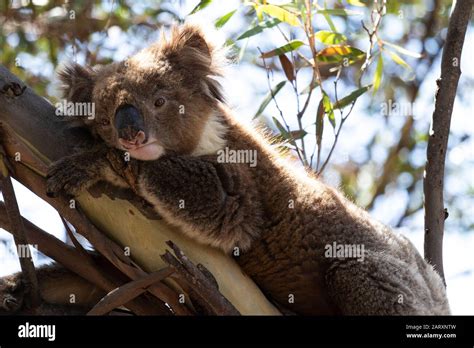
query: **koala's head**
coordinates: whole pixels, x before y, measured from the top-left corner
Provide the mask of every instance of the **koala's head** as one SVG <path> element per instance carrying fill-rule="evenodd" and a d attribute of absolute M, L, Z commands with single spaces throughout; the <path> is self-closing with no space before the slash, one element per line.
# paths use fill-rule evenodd
<path fill-rule="evenodd" d="M 131 157 L 142 160 L 153 160 L 165 153 L 190 154 L 205 154 L 219 150 L 211 148 L 218 146 L 221 141 L 223 126 L 213 118 L 218 104 L 223 98 L 219 83 L 214 79 L 220 72 L 217 62 L 215 48 L 207 42 L 201 30 L 197 26 L 186 25 L 173 28 L 169 39 L 162 36 L 160 41 L 124 61 L 93 69 L 75 64 L 66 67 L 58 73 L 62 82 L 65 99 L 74 103 L 94 103 L 95 117 L 84 121 L 89 128 L 110 146 L 129 152 Z"/>

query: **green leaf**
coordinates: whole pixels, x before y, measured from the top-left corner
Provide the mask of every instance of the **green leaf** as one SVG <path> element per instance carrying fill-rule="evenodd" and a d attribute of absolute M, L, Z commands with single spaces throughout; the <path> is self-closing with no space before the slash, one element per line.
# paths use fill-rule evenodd
<path fill-rule="evenodd" d="M 319 149 L 321 149 L 322 140 L 324 124 L 324 118 L 325 110 L 323 101 L 324 99 L 323 97 L 320 102 L 318 107 L 315 125 L 316 127 L 316 140 L 318 148 Z"/>
<path fill-rule="evenodd" d="M 333 15 L 346 16 L 361 15 L 364 13 L 357 11 L 342 9 L 320 9 L 322 10 L 317 10 L 317 13 L 320 14 L 326 14 Z"/>
<path fill-rule="evenodd" d="M 257 5 L 256 9 L 257 17 L 261 17 L 261 13 L 265 13 L 271 17 L 279 19 L 280 21 L 285 22 L 293 26 L 300 26 L 301 24 L 297 16 L 289 11 L 281 7 L 274 5 Z"/>
<path fill-rule="evenodd" d="M 323 30 L 316 32 L 314 35 L 315 39 L 325 44 L 329 45 L 338 44 L 347 41 L 347 39 L 345 35 L 339 33 L 328 31 Z"/>
<path fill-rule="evenodd" d="M 376 69 L 373 82 L 373 93 L 375 94 L 379 87 L 381 82 L 383 70 L 383 59 L 381 53 L 378 58 Z"/>
<path fill-rule="evenodd" d="M 325 48 L 319 51 L 317 55 L 318 62 L 329 63 L 341 63 L 344 59 L 348 59 L 350 64 L 357 60 L 361 59 L 365 57 L 365 53 L 362 51 L 354 47 L 346 45 L 333 45 Z"/>
<path fill-rule="evenodd" d="M 327 116 L 328 114 L 328 118 L 333 128 L 337 127 L 336 126 L 335 118 L 334 113 L 334 108 L 332 103 L 328 95 L 324 92 L 323 91 L 323 96 L 322 103 L 323 101 L 324 111 Z"/>
<path fill-rule="evenodd" d="M 275 56 L 281 55 L 288 52 L 292 51 L 305 44 L 300 40 L 293 40 L 280 47 L 270 51 L 262 54 L 259 58 L 269 58 Z"/>
<path fill-rule="evenodd" d="M 279 19 L 275 18 L 271 18 L 261 23 L 260 23 L 244 32 L 243 34 L 239 36 L 236 40 L 240 40 L 246 38 L 248 38 L 257 34 L 261 33 L 264 29 L 273 27 L 277 25 L 282 22 Z"/>
<path fill-rule="evenodd" d="M 408 63 L 397 54 L 395 52 L 386 50 L 386 52 L 388 52 L 394 62 L 400 65 L 406 69 L 409 70 L 411 70 L 411 68 Z"/>
<path fill-rule="evenodd" d="M 298 140 L 304 138 L 307 134 L 308 133 L 304 130 L 294 130 L 289 132 L 290 138 L 294 140 Z"/>
<path fill-rule="evenodd" d="M 383 44 L 391 47 L 398 51 L 399 53 L 416 58 L 421 58 L 422 56 L 421 54 L 414 52 L 408 50 L 402 47 L 389 42 L 383 41 Z"/>
<path fill-rule="evenodd" d="M 223 16 L 219 18 L 215 21 L 215 26 L 216 28 L 220 28 L 224 26 L 234 14 L 236 12 L 236 8 L 235 10 L 231 11 Z"/>
<path fill-rule="evenodd" d="M 354 91 L 345 97 L 339 100 L 334 104 L 333 108 L 335 109 L 339 109 L 344 107 L 350 104 L 355 101 L 359 97 L 366 92 L 372 87 L 372 85 L 368 85 Z"/>
<path fill-rule="evenodd" d="M 254 119 L 258 117 L 265 109 L 268 105 L 272 99 L 283 87 L 286 83 L 286 79 L 285 81 L 282 81 L 275 86 L 272 90 L 272 91 L 267 94 L 253 118 Z"/>
<path fill-rule="evenodd" d="M 352 5 L 353 6 L 363 7 L 367 5 L 366 4 L 359 0 L 347 0 L 348 4 Z"/>
<path fill-rule="evenodd" d="M 291 139 L 291 138 L 288 133 L 288 132 L 280 122 L 274 117 L 272 117 L 272 119 L 278 129 L 283 137 L 286 139 Z"/>
<path fill-rule="evenodd" d="M 337 30 L 331 18 L 327 13 L 323 13 L 323 15 L 328 24 L 330 28 L 333 32 L 337 32 Z"/>
<path fill-rule="evenodd" d="M 203 9 L 209 5 L 212 1 L 213 0 L 201 0 L 194 8 L 190 13 L 189 15 L 191 15 Z"/>
<path fill-rule="evenodd" d="M 248 38 L 243 45 L 241 47 L 239 51 L 238 58 L 237 62 L 238 61 L 239 63 L 242 59 L 244 55 L 248 45 L 249 42 Z"/>
<path fill-rule="evenodd" d="M 244 56 L 245 54 L 246 49 L 247 51 L 247 46 L 249 45 L 249 41 L 248 38 L 240 48 L 239 50 L 239 54 L 237 58 L 237 62 L 240 62 Z"/>

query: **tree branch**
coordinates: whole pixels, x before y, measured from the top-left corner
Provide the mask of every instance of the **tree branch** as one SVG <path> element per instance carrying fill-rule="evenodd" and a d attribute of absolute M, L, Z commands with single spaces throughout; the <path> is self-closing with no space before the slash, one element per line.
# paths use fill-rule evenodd
<path fill-rule="evenodd" d="M 8 173 L 0 173 L 0 180 L 5 206 L 5 211 L 9 221 L 16 249 L 22 272 L 24 276 L 24 281 L 26 289 L 27 299 L 27 306 L 31 309 L 38 307 L 40 303 L 40 298 L 38 280 L 35 270 L 35 266 L 31 257 L 30 248 L 28 244 L 22 218 L 20 213 L 10 175 Z M 6 169 L 6 165 L 3 162 L 0 166 L 4 166 Z"/>
<path fill-rule="evenodd" d="M 126 280 L 108 261 L 98 255 L 92 257 L 90 254 L 86 260 L 80 251 L 64 243 L 27 220 L 22 218 L 25 229 L 26 238 L 28 243 L 35 246 L 41 252 L 51 258 L 76 274 L 103 290 L 107 293 L 122 285 Z M 137 298 L 124 305 L 136 314 L 147 315 L 168 315 L 172 313 L 164 305 L 157 308 L 157 304 L 150 301 L 144 298 Z M 8 231 L 12 229 L 6 214 L 5 204 L 0 202 L 0 227 Z M 61 291 L 59 288 L 54 291 Z M 40 283 L 40 287 L 44 285 Z"/>
<path fill-rule="evenodd" d="M 425 201 L 425 234 L 424 249 L 425 259 L 432 264 L 444 280 L 444 276 L 442 252 L 442 246 L 444 229 L 445 211 L 443 197 L 443 188 L 445 163 L 452 111 L 457 89 L 458 81 L 461 74 L 460 63 L 465 34 L 470 18 L 474 0 L 464 0 L 460 1 L 453 1 L 453 8 L 448 27 L 448 31 L 441 61 L 441 76 L 437 81 L 438 89 L 436 93 L 435 108 L 433 115 L 427 150 L 427 161 L 425 169 L 424 189 Z"/>
<path fill-rule="evenodd" d="M 171 276 L 180 279 L 180 284 L 192 289 L 191 294 L 200 305 L 205 308 L 208 313 L 214 315 L 239 315 L 238 310 L 219 292 L 217 283 L 211 274 L 206 270 L 201 269 L 193 264 L 178 247 L 173 242 L 169 241 L 166 243 L 173 249 L 175 256 L 168 252 L 161 256 L 163 260 L 176 270 L 176 273 Z"/>
<path fill-rule="evenodd" d="M 116 289 L 109 293 L 95 306 L 88 313 L 88 315 L 104 315 L 134 299 L 141 294 L 147 291 L 147 288 L 154 283 L 161 281 L 173 273 L 171 268 L 167 267 L 159 271 L 151 273 L 139 279 L 130 282 Z"/>

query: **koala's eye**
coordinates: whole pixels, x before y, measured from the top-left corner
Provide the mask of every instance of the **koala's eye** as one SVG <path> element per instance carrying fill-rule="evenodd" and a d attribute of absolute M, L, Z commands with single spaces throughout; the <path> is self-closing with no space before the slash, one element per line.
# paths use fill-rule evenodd
<path fill-rule="evenodd" d="M 157 99 L 156 100 L 154 104 L 157 107 L 162 107 L 165 103 L 166 102 L 165 98 L 161 97 L 160 97 Z"/>
<path fill-rule="evenodd" d="M 103 126 L 107 126 L 110 125 L 110 121 L 107 119 L 103 119 L 102 118 L 101 123 Z"/>

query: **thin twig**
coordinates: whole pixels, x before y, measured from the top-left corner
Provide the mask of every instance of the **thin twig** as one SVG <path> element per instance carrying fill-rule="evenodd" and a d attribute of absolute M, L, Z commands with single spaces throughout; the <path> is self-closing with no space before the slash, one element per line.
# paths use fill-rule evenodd
<path fill-rule="evenodd" d="M 374 5 L 376 9 L 372 11 L 371 16 L 372 26 L 372 30 L 368 29 L 363 21 L 361 21 L 362 26 L 367 33 L 369 37 L 369 47 L 366 54 L 366 58 L 360 70 L 358 82 L 358 87 L 361 88 L 362 86 L 362 78 L 364 74 L 367 70 L 371 63 L 372 59 L 372 51 L 373 51 L 375 42 L 378 42 L 378 38 L 377 34 L 381 23 L 382 17 L 384 16 L 386 9 L 386 0 L 382 0 L 382 3 L 379 8 L 377 1 Z M 318 170 L 318 174 L 322 173 L 328 164 L 336 146 L 340 133 L 345 122 L 352 112 L 354 107 L 357 99 L 352 102 L 349 112 L 343 118 L 341 109 L 341 121 L 337 131 L 336 132 L 334 140 L 328 155 L 320 169 Z M 336 91 L 337 93 L 337 86 Z"/>
<path fill-rule="evenodd" d="M 304 157 L 299 148 L 291 132 L 291 130 L 284 116 L 282 109 L 280 108 L 275 96 L 271 87 L 270 78 L 270 70 L 266 63 L 265 58 L 262 58 L 263 65 L 266 72 L 268 88 L 271 95 L 271 97 L 278 111 L 286 129 L 290 139 L 288 139 L 290 143 L 291 144 L 295 146 L 295 150 L 301 162 L 304 163 Z M 258 48 L 259 51 L 262 56 L 263 52 Z"/>
<path fill-rule="evenodd" d="M 394 163 L 398 157 L 397 155 L 402 149 L 406 148 L 407 144 L 411 143 L 412 135 L 411 131 L 414 125 L 414 115 L 409 115 L 401 129 L 398 142 L 392 146 L 383 166 L 382 173 L 377 181 L 375 192 L 371 198 L 367 207 L 371 207 L 378 196 L 384 192 L 386 187 L 390 182 L 393 172 Z M 422 64 L 426 65 L 427 73 L 442 50 L 440 48 L 434 53 L 430 54 L 427 49 L 427 42 L 437 30 L 436 29 L 437 15 L 441 7 L 441 0 L 436 0 L 434 3 L 433 9 L 424 21 L 426 27 L 423 37 L 419 39 L 423 45 L 420 55 L 427 58 L 422 60 L 421 59 L 418 65 Z M 413 104 L 418 96 L 422 81 L 423 81 L 424 75 L 417 78 L 408 86 L 409 88 L 408 93 L 410 96 L 410 103 Z M 437 41 L 440 47 L 442 47 L 443 38 L 438 32 Z"/>

